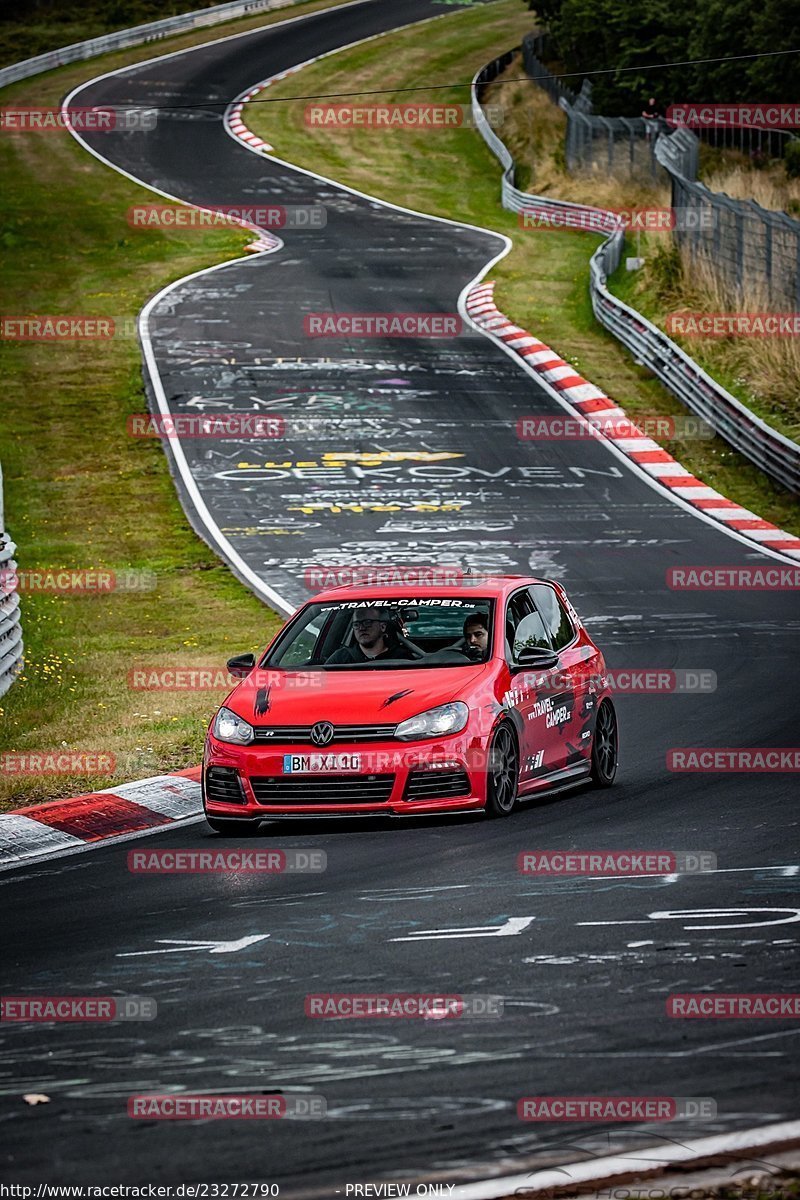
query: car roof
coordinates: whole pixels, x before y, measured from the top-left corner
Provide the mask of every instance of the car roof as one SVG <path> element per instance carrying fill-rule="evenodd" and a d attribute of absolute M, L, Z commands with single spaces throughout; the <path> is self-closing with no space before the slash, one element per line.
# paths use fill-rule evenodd
<path fill-rule="evenodd" d="M 349 584 L 323 589 L 312 597 L 310 602 L 333 600 L 404 599 L 422 600 L 427 596 L 439 598 L 447 597 L 458 598 L 498 598 L 521 586 L 552 582 L 546 579 L 519 575 L 499 575 L 485 576 L 477 573 L 473 576 L 465 575 L 463 581 L 450 584 L 446 583 L 394 584 L 384 582 Z M 393 568 L 400 575 L 404 568 Z M 341 569 L 331 567 L 331 573 Z M 424 579 L 424 572 L 420 568 L 419 573 Z"/>

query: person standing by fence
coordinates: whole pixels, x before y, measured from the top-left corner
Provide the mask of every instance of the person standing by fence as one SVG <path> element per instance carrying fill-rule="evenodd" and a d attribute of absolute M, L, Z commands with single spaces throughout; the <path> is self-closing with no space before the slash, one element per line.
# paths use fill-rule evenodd
<path fill-rule="evenodd" d="M 649 139 L 655 136 L 658 131 L 661 113 L 660 115 L 655 97 L 650 97 L 641 113 L 642 118 L 644 118 L 647 123 L 645 127 L 646 135 Z"/>

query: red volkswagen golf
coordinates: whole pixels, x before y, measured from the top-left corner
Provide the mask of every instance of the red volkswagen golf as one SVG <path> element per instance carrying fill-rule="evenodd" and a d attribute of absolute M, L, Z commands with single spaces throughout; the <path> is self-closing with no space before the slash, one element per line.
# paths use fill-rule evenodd
<path fill-rule="evenodd" d="M 509 576 L 465 580 L 452 586 L 387 588 L 348 586 L 326 590 L 300 608 L 275 637 L 258 663 L 251 654 L 229 660 L 229 671 L 243 677 L 214 716 L 208 732 L 203 763 L 203 801 L 208 822 L 216 832 L 240 834 L 267 818 L 378 814 L 406 816 L 482 810 L 494 818 L 509 815 L 519 799 L 592 781 L 603 788 L 612 785 L 617 768 L 618 734 L 604 660 L 559 584 L 548 580 Z"/>

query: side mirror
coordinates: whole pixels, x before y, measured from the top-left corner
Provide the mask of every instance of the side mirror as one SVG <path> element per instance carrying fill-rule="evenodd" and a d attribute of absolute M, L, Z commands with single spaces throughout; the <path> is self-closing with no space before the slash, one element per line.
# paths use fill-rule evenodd
<path fill-rule="evenodd" d="M 230 674 L 239 678 L 246 678 L 252 671 L 255 667 L 256 663 L 255 655 L 251 653 L 235 656 L 227 661 L 227 668 Z"/>
<path fill-rule="evenodd" d="M 516 656 L 516 660 L 512 669 L 522 669 L 528 667 L 533 667 L 541 669 L 548 669 L 556 666 L 558 662 L 558 654 L 551 649 L 540 647 L 523 647 Z"/>

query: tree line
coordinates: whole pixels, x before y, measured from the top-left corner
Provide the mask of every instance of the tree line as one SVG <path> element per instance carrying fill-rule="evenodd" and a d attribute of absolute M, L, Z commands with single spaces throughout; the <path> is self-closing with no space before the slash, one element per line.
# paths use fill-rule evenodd
<path fill-rule="evenodd" d="M 744 55 L 768 54 L 777 50 L 800 49 L 800 3 L 792 0 L 654 0 L 528 0 L 528 6 L 550 32 L 548 59 L 558 59 L 558 73 L 587 73 L 611 68 L 610 74 L 592 75 L 594 111 L 604 115 L 639 115 L 647 99 L 654 96 L 661 113 L 669 104 L 690 101 L 710 103 L 783 102 L 800 103 L 800 53 L 727 62 L 705 62 L 649 69 L 653 65 Z M 582 79 L 577 78 L 565 81 L 577 92 Z"/>

